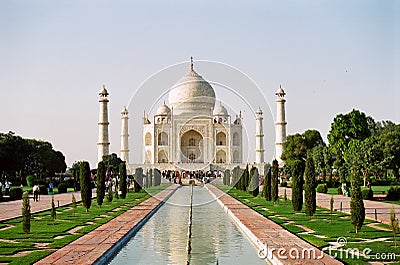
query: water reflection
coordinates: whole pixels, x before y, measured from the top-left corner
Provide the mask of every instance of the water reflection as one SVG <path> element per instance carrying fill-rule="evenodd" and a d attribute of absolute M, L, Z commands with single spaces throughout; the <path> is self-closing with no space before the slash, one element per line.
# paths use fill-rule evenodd
<path fill-rule="evenodd" d="M 190 264 L 216 264 L 218 259 L 218 264 L 266 264 L 264 261 L 258 258 L 256 249 L 252 246 L 248 240 L 239 230 L 232 221 L 207 191 L 201 187 L 194 187 L 193 204 L 192 249 L 192 254 L 186 255 L 187 228 L 189 209 L 188 205 L 190 196 L 190 187 L 182 187 L 172 195 L 167 204 L 160 208 L 117 255 L 110 264 L 185 264 L 189 260 Z"/>

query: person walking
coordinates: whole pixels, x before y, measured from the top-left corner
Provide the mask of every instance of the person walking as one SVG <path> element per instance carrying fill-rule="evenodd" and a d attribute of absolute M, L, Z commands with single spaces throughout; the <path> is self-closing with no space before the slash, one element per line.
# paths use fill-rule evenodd
<path fill-rule="evenodd" d="M 34 200 L 34 201 L 38 201 L 38 200 L 40 189 L 39 187 L 36 183 L 33 188 Z"/>

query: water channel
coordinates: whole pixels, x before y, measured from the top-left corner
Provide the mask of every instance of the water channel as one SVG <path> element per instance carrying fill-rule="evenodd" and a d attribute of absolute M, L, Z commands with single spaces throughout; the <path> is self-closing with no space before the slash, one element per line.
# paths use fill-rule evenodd
<path fill-rule="evenodd" d="M 260 259 L 255 248 L 241 232 L 208 191 L 202 187 L 193 187 L 193 215 L 192 238 L 192 252 L 188 255 L 186 250 L 187 240 L 187 232 L 189 213 L 190 186 L 182 186 L 168 200 L 143 226 L 136 234 L 121 250 L 109 264 L 187 264 L 187 260 L 191 264 L 266 264 L 264 260 Z"/>

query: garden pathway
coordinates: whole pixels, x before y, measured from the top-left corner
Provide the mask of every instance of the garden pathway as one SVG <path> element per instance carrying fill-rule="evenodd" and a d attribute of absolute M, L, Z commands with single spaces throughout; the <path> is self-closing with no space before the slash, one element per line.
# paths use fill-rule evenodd
<path fill-rule="evenodd" d="M 366 209 L 366 218 L 380 222 L 390 224 L 390 215 L 393 205 L 397 216 L 395 217 L 400 218 L 400 205 L 383 202 L 378 201 L 364 200 L 364 205 Z M 333 195 L 334 199 L 334 208 L 335 210 L 350 214 L 350 198 L 342 195 Z M 331 195 L 329 194 L 317 193 L 317 205 L 324 208 L 330 209 L 330 205 Z M 291 188 L 279 187 L 279 195 L 284 197 L 284 191 L 286 188 L 287 198 L 291 200 Z M 374 214 L 376 210 L 376 215 Z"/>
<path fill-rule="evenodd" d="M 0 202 L 0 221 L 8 220 L 14 218 L 22 216 L 22 200 L 14 200 L 16 201 Z M 31 213 L 35 213 L 40 212 L 51 209 L 51 205 L 52 195 L 40 195 L 40 198 L 38 202 L 33 201 L 33 196 L 30 196 Z M 73 193 L 77 202 L 81 202 L 81 195 L 79 190 L 78 192 L 70 193 L 55 194 L 54 197 L 55 207 L 62 206 L 72 203 L 72 195 Z M 92 197 L 96 197 L 95 188 L 92 191 Z"/>

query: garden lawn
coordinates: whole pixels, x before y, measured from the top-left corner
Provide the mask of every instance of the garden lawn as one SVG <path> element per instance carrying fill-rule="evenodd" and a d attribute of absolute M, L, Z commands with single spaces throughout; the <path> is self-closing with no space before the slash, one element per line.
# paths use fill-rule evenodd
<path fill-rule="evenodd" d="M 304 206 L 302 212 L 294 212 L 290 200 L 284 202 L 282 196 L 278 203 L 269 202 L 260 196 L 254 197 L 248 193 L 228 186 L 220 185 L 215 185 L 220 189 L 226 192 L 230 195 L 281 226 L 294 234 L 298 236 L 327 253 L 329 253 L 328 248 L 332 243 L 336 243 L 338 238 L 345 237 L 348 243 L 337 254 L 338 258 L 346 264 L 368 264 L 367 261 L 388 261 L 388 259 L 375 259 L 375 255 L 379 253 L 392 254 L 398 255 L 395 259 L 396 262 L 400 262 L 400 247 L 394 247 L 393 236 L 393 232 L 380 230 L 366 224 L 384 228 L 390 228 L 386 225 L 378 224 L 371 220 L 365 220 L 364 224 L 361 230 L 356 235 L 349 215 L 339 212 L 333 212 L 331 217 L 329 209 L 322 208 L 318 207 L 315 215 L 312 218 L 304 214 Z M 366 248 L 373 250 L 369 255 L 369 259 L 360 255 L 359 260 L 356 256 L 346 255 L 345 251 L 350 248 L 357 248 L 362 251 Z M 313 231 L 307 233 L 303 227 Z M 332 250 L 331 255 L 336 254 Z M 392 264 L 400 264 L 400 263 L 391 263 Z M 391 261 L 394 261 L 392 257 Z"/>
<path fill-rule="evenodd" d="M 75 210 L 69 205 L 57 208 L 57 217 L 55 221 L 52 220 L 50 211 L 32 214 L 31 219 L 31 233 L 27 234 L 23 233 L 22 224 L 22 217 L 0 222 L 0 263 L 21 264 L 32 264 L 73 241 L 85 234 L 91 231 L 152 196 L 148 194 L 154 194 L 168 187 L 169 184 L 148 188 L 146 193 L 143 189 L 140 193 L 128 192 L 126 199 L 114 199 L 109 203 L 105 197 L 102 207 L 97 205 L 96 198 L 92 199 L 92 206 L 87 213 L 81 203 L 77 203 L 77 207 Z"/>

